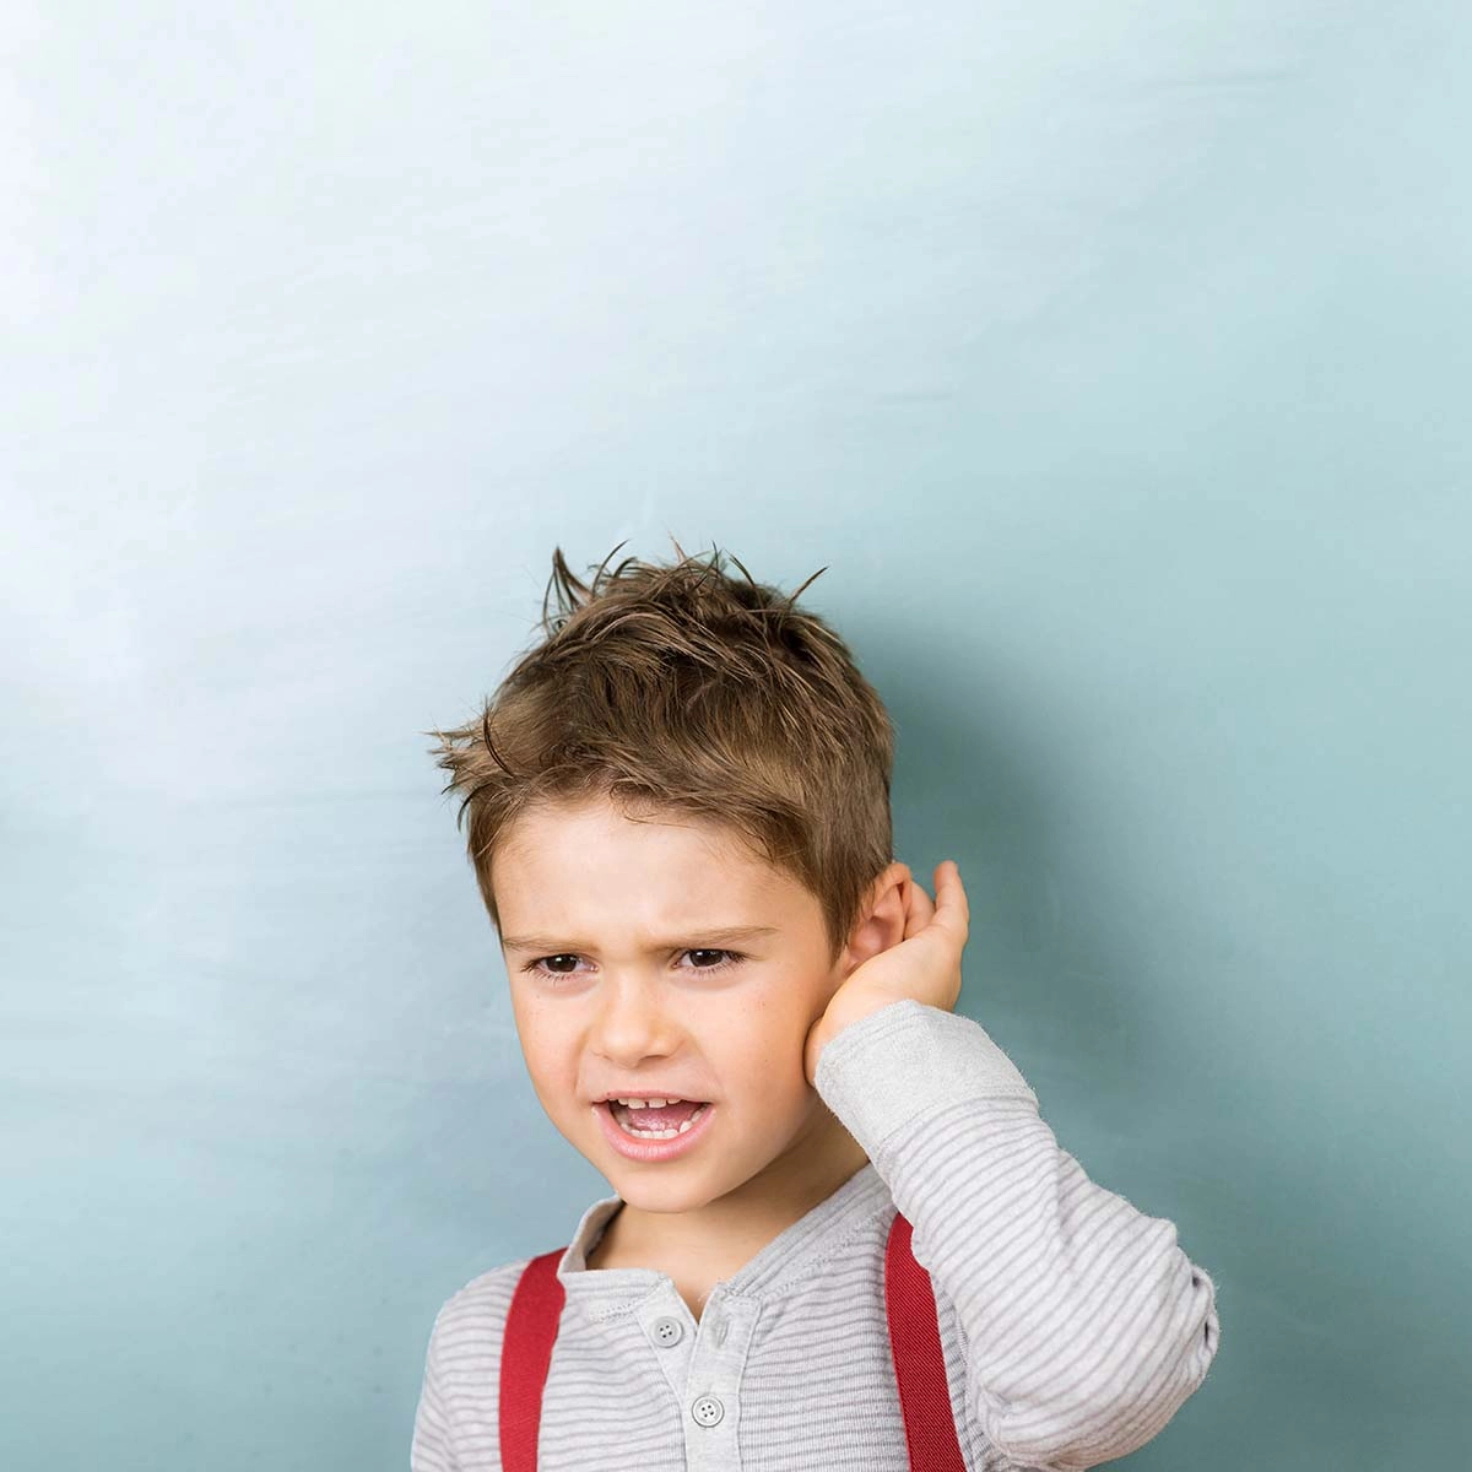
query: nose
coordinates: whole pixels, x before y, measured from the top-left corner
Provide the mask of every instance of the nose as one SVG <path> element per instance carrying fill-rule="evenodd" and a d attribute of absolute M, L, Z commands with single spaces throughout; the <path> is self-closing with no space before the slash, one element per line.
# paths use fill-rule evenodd
<path fill-rule="evenodd" d="M 666 1055 L 678 1045 L 679 1025 L 666 1006 L 659 981 L 630 972 L 619 974 L 609 967 L 602 984 L 598 1008 L 592 1029 L 592 1044 L 599 1053 L 630 1069 L 645 1057 Z"/>

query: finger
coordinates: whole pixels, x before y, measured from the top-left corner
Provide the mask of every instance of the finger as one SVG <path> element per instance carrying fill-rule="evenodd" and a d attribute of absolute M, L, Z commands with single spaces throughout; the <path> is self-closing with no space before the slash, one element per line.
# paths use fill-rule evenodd
<path fill-rule="evenodd" d="M 964 940 L 969 928 L 969 904 L 960 875 L 959 867 L 954 860 L 945 860 L 934 870 L 937 894 L 936 916 L 937 922 L 957 931 Z"/>
<path fill-rule="evenodd" d="M 905 914 L 904 939 L 908 939 L 928 927 L 934 915 L 934 907 L 929 896 L 920 884 L 912 880 L 910 886 L 910 892 Z"/>

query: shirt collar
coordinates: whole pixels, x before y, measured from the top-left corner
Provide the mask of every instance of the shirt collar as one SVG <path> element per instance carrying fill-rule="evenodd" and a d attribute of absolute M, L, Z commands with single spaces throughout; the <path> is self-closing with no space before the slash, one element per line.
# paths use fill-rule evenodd
<path fill-rule="evenodd" d="M 814 1271 L 832 1255 L 835 1246 L 893 1205 L 888 1189 L 871 1161 L 867 1163 L 830 1195 L 779 1234 L 724 1283 L 730 1293 L 760 1297 L 775 1293 Z M 559 1259 L 556 1275 L 567 1294 L 607 1312 L 618 1311 L 656 1291 L 667 1275 L 653 1268 L 587 1269 L 587 1256 L 623 1202 L 617 1194 L 597 1201 L 584 1211 L 572 1240 Z"/>

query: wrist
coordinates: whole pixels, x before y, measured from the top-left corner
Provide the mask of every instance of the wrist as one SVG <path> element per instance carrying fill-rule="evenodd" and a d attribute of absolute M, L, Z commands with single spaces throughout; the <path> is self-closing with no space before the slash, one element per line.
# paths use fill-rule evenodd
<path fill-rule="evenodd" d="M 818 1062 L 826 1045 L 847 1028 L 882 1009 L 904 999 L 885 993 L 870 993 L 836 997 L 808 1035 L 805 1059 L 809 1084 L 815 1083 Z"/>

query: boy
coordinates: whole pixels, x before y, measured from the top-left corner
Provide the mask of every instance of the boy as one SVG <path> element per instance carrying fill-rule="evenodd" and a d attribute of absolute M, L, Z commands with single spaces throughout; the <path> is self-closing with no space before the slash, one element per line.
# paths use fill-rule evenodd
<path fill-rule="evenodd" d="M 1219 1343 L 1214 1284 L 1178 1247 L 1176 1229 L 1091 1181 L 1041 1119 L 1033 1090 L 979 1024 L 956 1012 L 969 910 L 956 864 L 935 869 L 935 903 L 891 853 L 892 726 L 881 701 L 828 624 L 768 587 L 684 555 L 673 565 L 603 564 L 586 585 L 553 553 L 559 610 L 477 720 L 440 737 L 440 762 L 464 797 L 470 856 L 505 958 L 518 1035 L 535 1092 L 554 1125 L 615 1187 L 583 1213 L 569 1245 L 480 1275 L 443 1305 L 431 1336 L 410 1461 L 415 1472 L 735 1469 L 1083 1469 L 1124 1456 L 1154 1437 L 1202 1382 Z"/>

